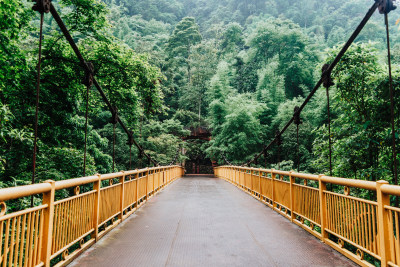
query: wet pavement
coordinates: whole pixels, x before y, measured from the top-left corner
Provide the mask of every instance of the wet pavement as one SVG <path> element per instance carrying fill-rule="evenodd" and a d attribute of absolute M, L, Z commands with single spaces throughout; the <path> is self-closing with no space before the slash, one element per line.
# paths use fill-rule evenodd
<path fill-rule="evenodd" d="M 74 267 L 89 266 L 103 267 L 113 266 L 117 267 L 128 266 L 249 266 L 358 266 L 351 261 L 266 206 L 249 195 L 221 179 L 206 177 L 193 176 L 179 179 L 150 200 L 135 213 L 99 241 L 69 265 Z"/>

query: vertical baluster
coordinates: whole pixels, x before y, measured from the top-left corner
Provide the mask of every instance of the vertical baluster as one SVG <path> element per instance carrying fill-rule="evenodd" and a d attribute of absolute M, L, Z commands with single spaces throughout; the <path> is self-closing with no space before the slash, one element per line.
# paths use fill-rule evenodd
<path fill-rule="evenodd" d="M 365 241 L 365 245 L 364 247 L 368 249 L 369 240 L 368 237 L 368 220 L 367 207 L 366 209 L 367 204 L 365 203 L 363 203 L 364 221 L 364 231 Z"/>
<path fill-rule="evenodd" d="M 377 209 L 375 205 L 374 207 L 373 205 L 372 214 L 373 219 L 372 224 L 374 243 L 374 252 L 379 255 L 378 247 L 379 237 L 376 224 L 378 219 L 376 215 L 377 214 L 376 209 Z"/>
<path fill-rule="evenodd" d="M 344 196 L 340 196 L 339 199 L 339 216 L 340 228 L 340 232 L 343 237 L 346 237 L 345 229 L 344 216 L 345 208 L 344 204 L 345 198 Z"/>
<path fill-rule="evenodd" d="M 79 197 L 79 202 L 77 206 L 78 206 L 78 211 L 76 215 L 77 219 L 77 225 L 78 227 L 77 232 L 74 238 L 74 240 L 78 237 L 80 237 L 85 232 L 86 228 L 85 219 L 86 215 L 85 208 L 85 204 L 87 196 L 88 195 Z"/>
<path fill-rule="evenodd" d="M 54 210 L 54 223 L 53 227 L 52 244 L 52 254 L 53 254 L 55 249 L 57 245 L 56 243 L 58 239 L 58 234 L 57 234 L 59 229 L 58 224 L 59 214 L 58 209 L 59 211 L 59 205 L 55 205 Z"/>
<path fill-rule="evenodd" d="M 357 201 L 355 201 L 356 213 L 355 211 L 356 217 L 356 221 L 355 219 L 356 225 L 355 229 L 356 233 L 356 243 L 359 244 L 361 243 L 360 228 L 360 215 L 359 202 Z"/>
<path fill-rule="evenodd" d="M 327 202 L 328 202 L 328 209 L 327 213 L 328 221 L 327 219 L 328 223 L 328 229 L 333 230 L 332 225 L 332 202 L 331 195 L 329 194 L 325 194 Z M 321 215 L 322 217 L 322 214 Z"/>
<path fill-rule="evenodd" d="M 70 235 L 70 239 L 68 243 L 68 244 L 72 242 L 74 242 L 73 241 L 77 235 L 78 231 L 78 220 L 77 216 L 79 211 L 80 198 L 76 198 L 70 202 L 74 203 L 73 204 L 74 209 L 73 210 L 70 217 L 71 219 L 72 230 Z"/>
<path fill-rule="evenodd" d="M 349 210 L 348 213 L 349 220 L 348 218 L 349 224 L 349 237 L 348 237 L 351 241 L 355 242 L 355 224 L 354 217 L 355 219 L 354 210 L 354 200 L 350 199 L 348 201 L 349 206 L 348 207 Z"/>
<path fill-rule="evenodd" d="M 31 222 L 30 223 L 29 230 L 30 236 L 29 241 L 27 244 L 27 248 L 28 254 L 27 252 L 26 259 L 25 266 L 32 266 L 33 250 L 34 231 L 34 225 L 36 217 L 36 216 L 35 212 L 32 212 Z"/>
<path fill-rule="evenodd" d="M 3 251 L 3 258 L 2 260 L 3 266 L 6 266 L 7 262 L 8 251 L 9 247 L 10 223 L 10 219 L 7 219 L 6 222 L 5 233 L 5 237 Z"/>
<path fill-rule="evenodd" d="M 16 224 L 16 220 L 15 216 L 12 220 L 11 235 L 10 247 L 9 259 L 8 265 L 11 266 L 14 254 L 15 242 L 15 234 Z M 3 263 L 6 265 L 6 262 Z M 2 236 L 1 237 L 2 239 Z"/>
<path fill-rule="evenodd" d="M 76 223 L 74 219 L 74 215 L 76 212 L 76 199 L 69 201 L 71 206 L 70 210 L 69 208 L 68 219 L 68 229 L 67 242 L 64 244 L 66 245 L 72 242 L 72 237 L 74 234 L 76 230 Z"/>
<path fill-rule="evenodd" d="M 91 223 L 89 223 L 93 220 L 92 216 L 93 216 L 92 208 L 94 204 L 93 198 L 94 200 L 94 195 L 92 194 L 88 197 L 87 201 L 86 206 L 85 212 L 86 210 L 86 221 L 85 219 L 86 231 L 84 232 L 87 232 L 91 230 Z"/>
<path fill-rule="evenodd" d="M 27 266 L 29 259 L 29 245 L 31 237 L 30 228 L 31 230 L 32 217 L 32 213 L 29 213 L 28 216 L 27 224 L 26 229 L 27 227 L 26 234 L 25 252 L 24 257 L 24 266 Z"/>
<path fill-rule="evenodd" d="M 371 230 L 372 232 L 372 226 L 371 222 L 373 218 L 372 219 L 371 212 L 371 204 L 368 204 L 367 206 L 368 222 L 368 242 L 369 244 L 368 249 L 371 251 L 373 251 L 372 242 L 373 242 L 372 235 Z"/>
<path fill-rule="evenodd" d="M 339 196 L 335 195 L 334 196 L 335 202 L 334 200 L 335 206 L 335 212 L 334 216 L 335 218 L 335 232 L 340 235 L 340 226 L 339 224 L 340 222 L 338 214 L 339 214 L 339 202 L 338 197 Z"/>
<path fill-rule="evenodd" d="M 344 213 L 343 216 L 344 232 L 344 236 L 347 238 L 349 238 L 349 232 L 348 230 L 349 224 L 347 220 L 348 220 L 348 203 L 349 199 L 345 197 L 343 199 L 343 209 Z"/>
<path fill-rule="evenodd" d="M 67 233 L 67 225 L 69 225 L 67 221 L 68 219 L 69 201 L 67 201 L 63 203 L 62 220 L 62 224 L 60 240 L 59 248 L 61 249 L 66 243 Z"/>
<path fill-rule="evenodd" d="M 23 220 L 22 226 L 21 243 L 20 247 L 19 260 L 19 265 L 17 266 L 22 266 L 23 262 L 24 255 L 23 251 L 25 242 L 25 234 L 26 224 L 27 216 L 25 213 L 23 216 L 22 222 Z M 3 226 L 3 224 L 0 225 Z M 1 233 L 3 232 L 1 231 L 0 231 Z"/>
<path fill-rule="evenodd" d="M 355 205 L 355 201 L 353 200 L 349 201 L 351 202 L 351 233 L 352 237 L 351 239 L 355 244 L 356 242 L 356 220 Z"/>
<path fill-rule="evenodd" d="M 36 211 L 35 222 L 33 229 L 34 227 L 34 236 L 33 234 L 34 239 L 32 245 L 32 249 L 33 257 L 32 261 L 30 265 L 33 266 L 37 265 L 36 264 L 37 258 L 36 259 L 37 255 L 38 242 L 39 235 L 38 234 L 39 220 L 40 212 L 38 211 Z"/>
<path fill-rule="evenodd" d="M 62 242 L 64 234 L 63 229 L 63 228 L 65 224 L 65 214 L 64 216 L 66 206 L 66 202 L 63 203 L 59 204 L 58 205 L 58 211 L 59 215 L 58 222 L 59 220 L 58 225 L 59 231 L 58 229 L 56 240 L 57 240 L 57 244 L 55 250 L 54 248 L 54 252 L 58 251 L 62 246 Z"/>
<path fill-rule="evenodd" d="M 16 266 L 17 266 L 18 255 L 20 242 L 21 226 L 21 220 L 22 216 L 18 216 L 17 225 L 16 235 L 15 246 L 15 254 L 13 263 L 15 267 Z M 0 234 L 2 237 L 2 232 L 0 228 Z M 0 242 L 0 253 L 1 251 L 1 240 Z M 1 222 L 0 222 L 1 224 L 3 223 Z M 0 239 L 2 239 L 1 237 Z"/>
<path fill-rule="evenodd" d="M 38 233 L 40 238 L 39 239 L 39 245 L 38 250 L 37 263 L 40 263 L 41 259 L 41 255 L 43 243 L 43 237 L 42 239 L 43 234 L 44 220 L 43 211 L 41 211 L 39 231 L 39 233 Z"/>
<path fill-rule="evenodd" d="M 314 190 L 310 189 L 309 190 L 312 195 L 314 200 L 313 201 L 312 206 L 314 207 L 313 210 L 314 211 L 313 214 L 312 218 L 314 222 L 316 222 L 320 221 L 320 209 L 321 211 L 320 205 L 321 205 L 318 192 Z"/>
<path fill-rule="evenodd" d="M 395 259 L 395 249 L 394 244 L 395 244 L 394 240 L 394 236 L 393 221 L 392 211 L 388 210 L 387 209 L 386 214 L 388 222 L 389 241 L 390 246 L 391 258 L 391 259 Z"/>
<path fill-rule="evenodd" d="M 359 244 L 363 247 L 364 247 L 364 236 L 363 231 L 364 223 L 364 219 L 362 206 L 362 202 L 358 201 L 357 200 L 359 211 L 359 220 L 360 224 L 358 230 L 359 228 L 360 242 Z"/>

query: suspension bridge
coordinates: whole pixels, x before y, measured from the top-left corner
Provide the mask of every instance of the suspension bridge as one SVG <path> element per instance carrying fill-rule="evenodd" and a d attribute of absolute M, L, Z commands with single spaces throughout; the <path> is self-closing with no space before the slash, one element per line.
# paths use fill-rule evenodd
<path fill-rule="evenodd" d="M 274 145 L 281 146 L 281 137 L 293 122 L 297 127 L 297 140 L 302 111 L 318 89 L 323 85 L 326 89 L 328 98 L 328 122 L 330 126 L 329 89 L 333 84 L 331 73 L 377 9 L 385 18 L 387 36 L 393 145 L 394 180 L 397 185 L 397 170 L 394 116 L 394 92 L 391 74 L 388 13 L 395 8 L 391 0 L 376 0 L 352 35 L 332 62 L 323 66 L 321 78 L 302 105 L 295 108 L 293 116 L 283 129 L 277 132 L 275 139 L 251 160 L 240 166 L 234 166 L 221 154 L 227 165 L 214 168 L 214 177 L 185 176 L 185 169 L 177 164 L 177 157 L 167 166 L 160 166 L 135 140 L 132 133 L 118 116 L 118 110 L 107 98 L 94 76 L 93 65 L 85 60 L 57 11 L 49 0 L 37 0 L 33 8 L 41 14 L 40 33 L 42 37 L 45 14 L 50 13 L 73 50 L 86 74 L 84 82 L 87 88 L 86 128 L 85 137 L 87 141 L 87 126 L 89 89 L 95 85 L 111 113 L 114 130 L 113 147 L 115 151 L 115 126 L 119 123 L 128 136 L 130 151 L 134 144 L 148 160 L 149 168 L 94 175 L 61 181 L 47 181 L 43 183 L 35 183 L 42 38 L 39 43 L 39 57 L 37 70 L 35 136 L 31 185 L 0 189 L 0 266 L 7 266 L 120 266 L 224 266 L 228 265 L 285 266 L 400 266 L 399 214 L 400 210 L 391 200 L 400 196 L 400 186 L 390 185 L 385 181 L 374 182 L 334 177 L 301 173 L 250 167 Z M 7 212 L 7 203 L 40 195 L 41 203 L 22 210 Z M 362 191 L 373 196 L 373 200 L 354 196 L 354 192 Z M 85 149 L 84 166 L 86 162 L 86 140 Z"/>

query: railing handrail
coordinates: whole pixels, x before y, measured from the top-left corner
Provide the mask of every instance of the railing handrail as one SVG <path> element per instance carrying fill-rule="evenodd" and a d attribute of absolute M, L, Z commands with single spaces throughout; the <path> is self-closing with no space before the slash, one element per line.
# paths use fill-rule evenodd
<path fill-rule="evenodd" d="M 177 165 L 173 165 L 175 166 L 157 167 L 147 168 L 128 171 L 119 172 L 107 174 L 101 174 L 90 176 L 68 179 L 55 182 L 55 190 L 59 190 L 92 183 L 96 181 L 100 178 L 101 181 L 106 180 L 117 178 L 121 177 L 125 175 L 133 175 L 143 173 L 152 170 L 169 169 L 167 168 L 181 167 Z M 51 186 L 46 182 L 35 184 L 4 188 L 0 188 L 0 202 L 29 196 L 38 194 L 42 194 L 51 190 Z"/>
<path fill-rule="evenodd" d="M 91 246 L 100 238 L 134 212 L 151 197 L 158 193 L 162 188 L 184 175 L 182 166 L 163 166 L 106 174 L 83 177 L 54 182 L 50 180 L 37 184 L 0 189 L 0 263 L 4 266 L 50 266 L 50 261 L 58 257 L 57 266 L 64 266 L 70 262 L 84 250 Z M 41 194 L 42 203 L 37 206 L 6 214 L 7 208 L 6 201 Z M 59 194 L 55 192 L 69 188 L 73 188 L 74 196 L 65 196 L 65 192 Z M 85 192 L 81 193 L 81 186 L 85 186 Z M 114 184 L 115 180 L 119 181 Z"/>
<path fill-rule="evenodd" d="M 215 176 L 225 179 L 255 197 L 321 240 L 362 266 L 374 266 L 364 259 L 364 253 L 368 254 L 381 262 L 381 266 L 400 266 L 400 208 L 391 206 L 390 196 L 400 196 L 400 185 L 389 185 L 387 181 L 369 181 L 326 176 L 322 174 L 318 175 L 299 173 L 292 171 L 286 171 L 238 166 L 222 166 L 214 168 Z M 371 201 L 360 197 L 351 196 L 350 188 L 365 189 L 373 192 L 377 199 Z M 339 193 L 328 189 L 327 184 L 343 186 Z M 345 243 L 352 246 L 353 251 L 349 250 Z M 315 181 L 308 184 L 308 180 Z"/>
<path fill-rule="evenodd" d="M 310 174 L 300 173 L 293 171 L 284 171 L 272 169 L 255 168 L 251 167 L 233 166 L 219 166 L 214 169 L 223 168 L 233 168 L 241 170 L 252 171 L 259 171 L 269 173 L 277 174 L 287 176 L 292 176 L 298 178 L 312 180 L 317 181 L 321 180 L 322 182 L 346 186 L 355 187 L 369 190 L 376 191 L 376 182 L 363 180 L 354 179 L 337 177 L 328 176 L 323 174 L 318 175 Z M 394 186 L 398 188 L 396 195 L 400 195 L 400 186 Z M 395 188 L 390 187 L 392 191 L 396 191 Z"/>

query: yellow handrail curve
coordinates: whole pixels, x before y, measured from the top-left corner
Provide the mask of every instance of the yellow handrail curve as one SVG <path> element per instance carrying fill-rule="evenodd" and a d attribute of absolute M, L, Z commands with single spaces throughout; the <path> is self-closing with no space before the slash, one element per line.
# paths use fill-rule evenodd
<path fill-rule="evenodd" d="M 78 178 L 54 182 L 49 181 L 39 184 L 0 189 L 0 266 L 63 266 L 67 264 L 135 211 L 144 203 L 167 185 L 184 175 L 184 169 L 179 166 L 168 166 L 164 167 L 158 167 Z M 33 195 L 42 195 L 42 203 L 38 206 L 6 214 L 8 201 Z M 66 197 L 57 197 L 62 189 L 73 189 L 74 195 Z M 85 186 L 84 193 L 81 186 Z"/>
<path fill-rule="evenodd" d="M 315 236 L 338 251 L 362 266 L 376 266 L 370 263 L 379 260 L 382 266 L 400 266 L 400 208 L 390 206 L 390 196 L 400 196 L 400 186 L 390 185 L 385 181 L 375 182 L 318 175 L 307 174 L 269 169 L 264 169 L 233 166 L 223 166 L 214 168 L 214 175 L 233 184 L 269 206 L 274 210 Z M 371 191 L 372 195 L 376 195 L 377 200 L 373 201 L 351 196 L 351 188 L 363 189 Z M 343 193 L 338 193 L 327 190 L 327 184 L 343 186 Z"/>

